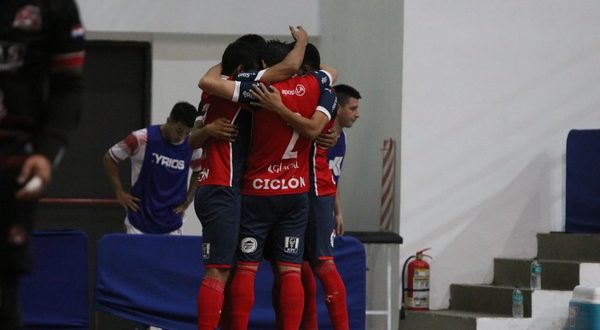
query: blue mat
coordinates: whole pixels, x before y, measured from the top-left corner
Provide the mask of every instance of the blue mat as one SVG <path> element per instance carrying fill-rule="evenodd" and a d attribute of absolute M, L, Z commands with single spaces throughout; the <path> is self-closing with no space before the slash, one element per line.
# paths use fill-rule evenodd
<path fill-rule="evenodd" d="M 565 228 L 565 232 L 582 233 L 600 233 L 600 130 L 595 129 L 593 130 L 571 130 L 567 139 L 566 166 L 566 194 L 565 215 L 566 219 Z"/>
<path fill-rule="evenodd" d="M 180 330 L 197 329 L 196 297 L 203 273 L 202 256 L 202 237 L 192 236 L 141 235 L 111 234 L 105 236 L 99 241 L 97 260 L 95 295 L 95 308 L 123 318 L 167 329 Z M 335 261 L 347 287 L 347 298 L 351 329 L 365 329 L 366 269 L 365 252 L 362 243 L 351 237 L 337 237 L 336 243 Z M 250 329 L 274 329 L 274 316 L 271 305 L 271 296 L 272 274 L 268 263 L 263 262 L 260 267 L 255 287 L 256 299 L 249 325 Z M 318 311 L 320 329 L 332 329 L 320 291 Z"/>

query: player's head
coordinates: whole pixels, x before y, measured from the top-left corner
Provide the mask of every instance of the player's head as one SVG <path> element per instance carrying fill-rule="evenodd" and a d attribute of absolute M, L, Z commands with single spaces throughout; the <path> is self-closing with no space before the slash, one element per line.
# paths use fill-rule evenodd
<path fill-rule="evenodd" d="M 351 127 L 354 123 L 359 117 L 359 100 L 361 97 L 360 93 L 354 88 L 348 85 L 340 84 L 333 87 L 337 97 L 338 101 L 337 117 L 336 118 L 342 128 L 346 128 Z"/>
<path fill-rule="evenodd" d="M 278 40 L 270 40 L 267 41 L 261 57 L 265 66 L 268 67 L 272 66 L 282 61 L 290 51 L 293 47 L 293 44 L 286 43 Z"/>
<path fill-rule="evenodd" d="M 177 144 L 182 143 L 191 130 L 194 124 L 196 118 L 197 112 L 195 107 L 189 103 L 185 102 L 179 102 L 174 105 L 166 122 L 161 128 L 163 135 L 170 143 Z"/>
<path fill-rule="evenodd" d="M 305 49 L 305 51 L 302 65 L 303 69 L 304 69 L 310 72 L 311 71 L 318 71 L 320 68 L 320 55 L 318 50 L 312 43 L 308 43 Z"/>
<path fill-rule="evenodd" d="M 246 42 L 253 46 L 259 53 L 259 55 L 261 54 L 266 45 L 266 41 L 262 36 L 255 34 L 247 34 L 238 38 L 236 41 L 241 41 Z"/>
<path fill-rule="evenodd" d="M 259 53 L 257 49 L 248 42 L 240 40 L 236 40 L 236 41 L 228 45 L 222 56 L 222 73 L 226 75 L 234 75 L 241 72 L 256 70 L 259 68 Z"/>

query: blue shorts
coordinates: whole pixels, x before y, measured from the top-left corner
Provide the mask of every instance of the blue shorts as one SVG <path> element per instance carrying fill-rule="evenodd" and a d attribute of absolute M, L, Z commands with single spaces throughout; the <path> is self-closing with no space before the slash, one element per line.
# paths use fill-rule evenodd
<path fill-rule="evenodd" d="M 240 221 L 241 199 L 240 188 L 220 186 L 201 186 L 197 188 L 194 202 L 195 212 L 202 224 L 203 252 L 204 266 L 210 268 L 230 268 L 235 264 L 236 256 L 236 251 Z"/>
<path fill-rule="evenodd" d="M 306 244 L 305 248 L 304 259 L 312 263 L 321 260 L 333 260 L 333 255 L 334 241 L 336 236 L 335 229 L 334 213 L 335 195 L 329 196 L 317 196 L 311 193 L 309 196 L 309 213 L 306 234 Z"/>
<path fill-rule="evenodd" d="M 242 216 L 240 228 L 240 248 L 238 252 L 238 259 L 243 262 L 260 262 L 266 253 L 271 261 L 295 264 L 301 264 L 303 259 L 304 243 L 308 212 L 308 193 L 272 196 L 260 196 L 242 195 Z"/>

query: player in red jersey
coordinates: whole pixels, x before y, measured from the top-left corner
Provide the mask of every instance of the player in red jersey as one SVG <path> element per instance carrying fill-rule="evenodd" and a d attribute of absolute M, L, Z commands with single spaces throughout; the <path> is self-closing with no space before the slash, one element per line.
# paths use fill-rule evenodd
<path fill-rule="evenodd" d="M 205 265 L 205 274 L 200 287 L 197 300 L 199 329 L 215 329 L 219 320 L 221 311 L 228 312 L 223 306 L 226 296 L 226 285 L 231 269 L 234 264 L 237 244 L 240 217 L 241 197 L 240 192 L 242 175 L 244 171 L 250 135 L 251 112 L 243 108 L 241 104 L 210 95 L 205 91 L 201 105 L 204 125 L 212 125 L 222 119 L 236 126 L 235 140 L 209 139 L 203 144 L 202 173 L 198 183 L 199 187 L 196 195 L 195 204 L 196 212 L 203 225 L 203 253 Z M 221 66 L 221 79 L 276 81 L 289 78 L 299 70 L 308 36 L 301 27 L 292 31 L 292 35 L 297 41 L 294 48 L 282 61 L 266 70 L 258 71 L 259 52 L 245 40 L 256 40 L 261 37 L 254 35 L 246 35 L 229 45 L 223 54 Z"/>
<path fill-rule="evenodd" d="M 304 295 L 300 278 L 300 272 L 308 207 L 307 192 L 309 188 L 308 175 L 308 158 L 310 151 L 310 141 L 304 134 L 314 139 L 330 119 L 336 103 L 333 90 L 323 87 L 330 85 L 330 77 L 322 72 L 321 75 L 305 74 L 271 85 L 282 95 L 279 103 L 268 104 L 267 99 L 258 101 L 271 110 L 259 109 L 254 113 L 251 148 L 249 154 L 243 184 L 242 221 L 240 231 L 240 247 L 239 260 L 232 281 L 233 322 L 234 328 L 246 328 L 254 300 L 254 280 L 258 264 L 262 259 L 267 237 L 269 238 L 270 256 L 276 262 L 280 278 L 279 303 L 284 329 L 298 329 L 300 325 Z M 219 68 L 212 68 L 202 80 L 200 84 L 216 84 L 210 92 L 236 101 L 253 102 L 250 91 L 253 84 L 218 81 L 216 74 Z M 264 59 L 267 65 L 278 62 L 290 49 L 284 44 L 271 42 L 269 51 Z M 291 116 L 301 118 L 298 123 L 289 126 L 282 118 Z M 302 124 L 304 129 L 301 135 L 291 127 Z"/>
<path fill-rule="evenodd" d="M 302 281 L 305 292 L 305 301 L 302 325 L 302 329 L 317 329 L 316 302 L 316 285 L 312 271 L 316 274 L 324 288 L 326 305 L 334 329 L 348 329 L 349 325 L 346 298 L 345 286 L 338 272 L 333 259 L 333 245 L 336 233 L 336 224 L 334 220 L 334 209 L 336 189 L 336 185 L 328 163 L 327 149 L 317 146 L 317 141 L 314 141 L 311 148 L 310 163 L 310 182 L 309 201 L 308 224 L 306 232 L 304 259 L 308 261 L 303 263 L 302 272 Z M 318 51 L 309 44 L 306 49 L 304 64 L 311 70 L 319 69 L 320 63 Z M 267 103 L 277 103 L 278 96 L 276 92 L 270 92 L 265 88 L 257 95 L 253 95 Z M 284 116 L 291 125 L 298 125 L 300 120 L 295 116 Z M 335 124 L 332 119 L 323 130 L 323 134 L 331 135 L 330 131 Z M 301 134 L 310 135 L 310 131 L 304 131 L 307 126 L 295 126 Z M 265 101 L 268 98 L 272 100 Z"/>

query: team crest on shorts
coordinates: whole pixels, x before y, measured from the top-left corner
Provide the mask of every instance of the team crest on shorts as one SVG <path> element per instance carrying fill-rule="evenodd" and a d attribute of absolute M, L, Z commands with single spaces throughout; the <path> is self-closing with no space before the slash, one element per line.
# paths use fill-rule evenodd
<path fill-rule="evenodd" d="M 284 252 L 292 254 L 297 254 L 298 252 L 299 243 L 300 239 L 299 237 L 294 237 L 286 236 L 285 239 L 284 248 Z"/>
<path fill-rule="evenodd" d="M 240 248 L 243 253 L 252 253 L 256 251 L 257 249 L 257 240 L 254 238 L 250 237 L 246 237 L 242 239 L 240 244 Z"/>
<path fill-rule="evenodd" d="M 203 259 L 209 259 L 210 253 L 210 243 L 203 243 L 203 247 L 202 245 L 203 251 Z"/>

